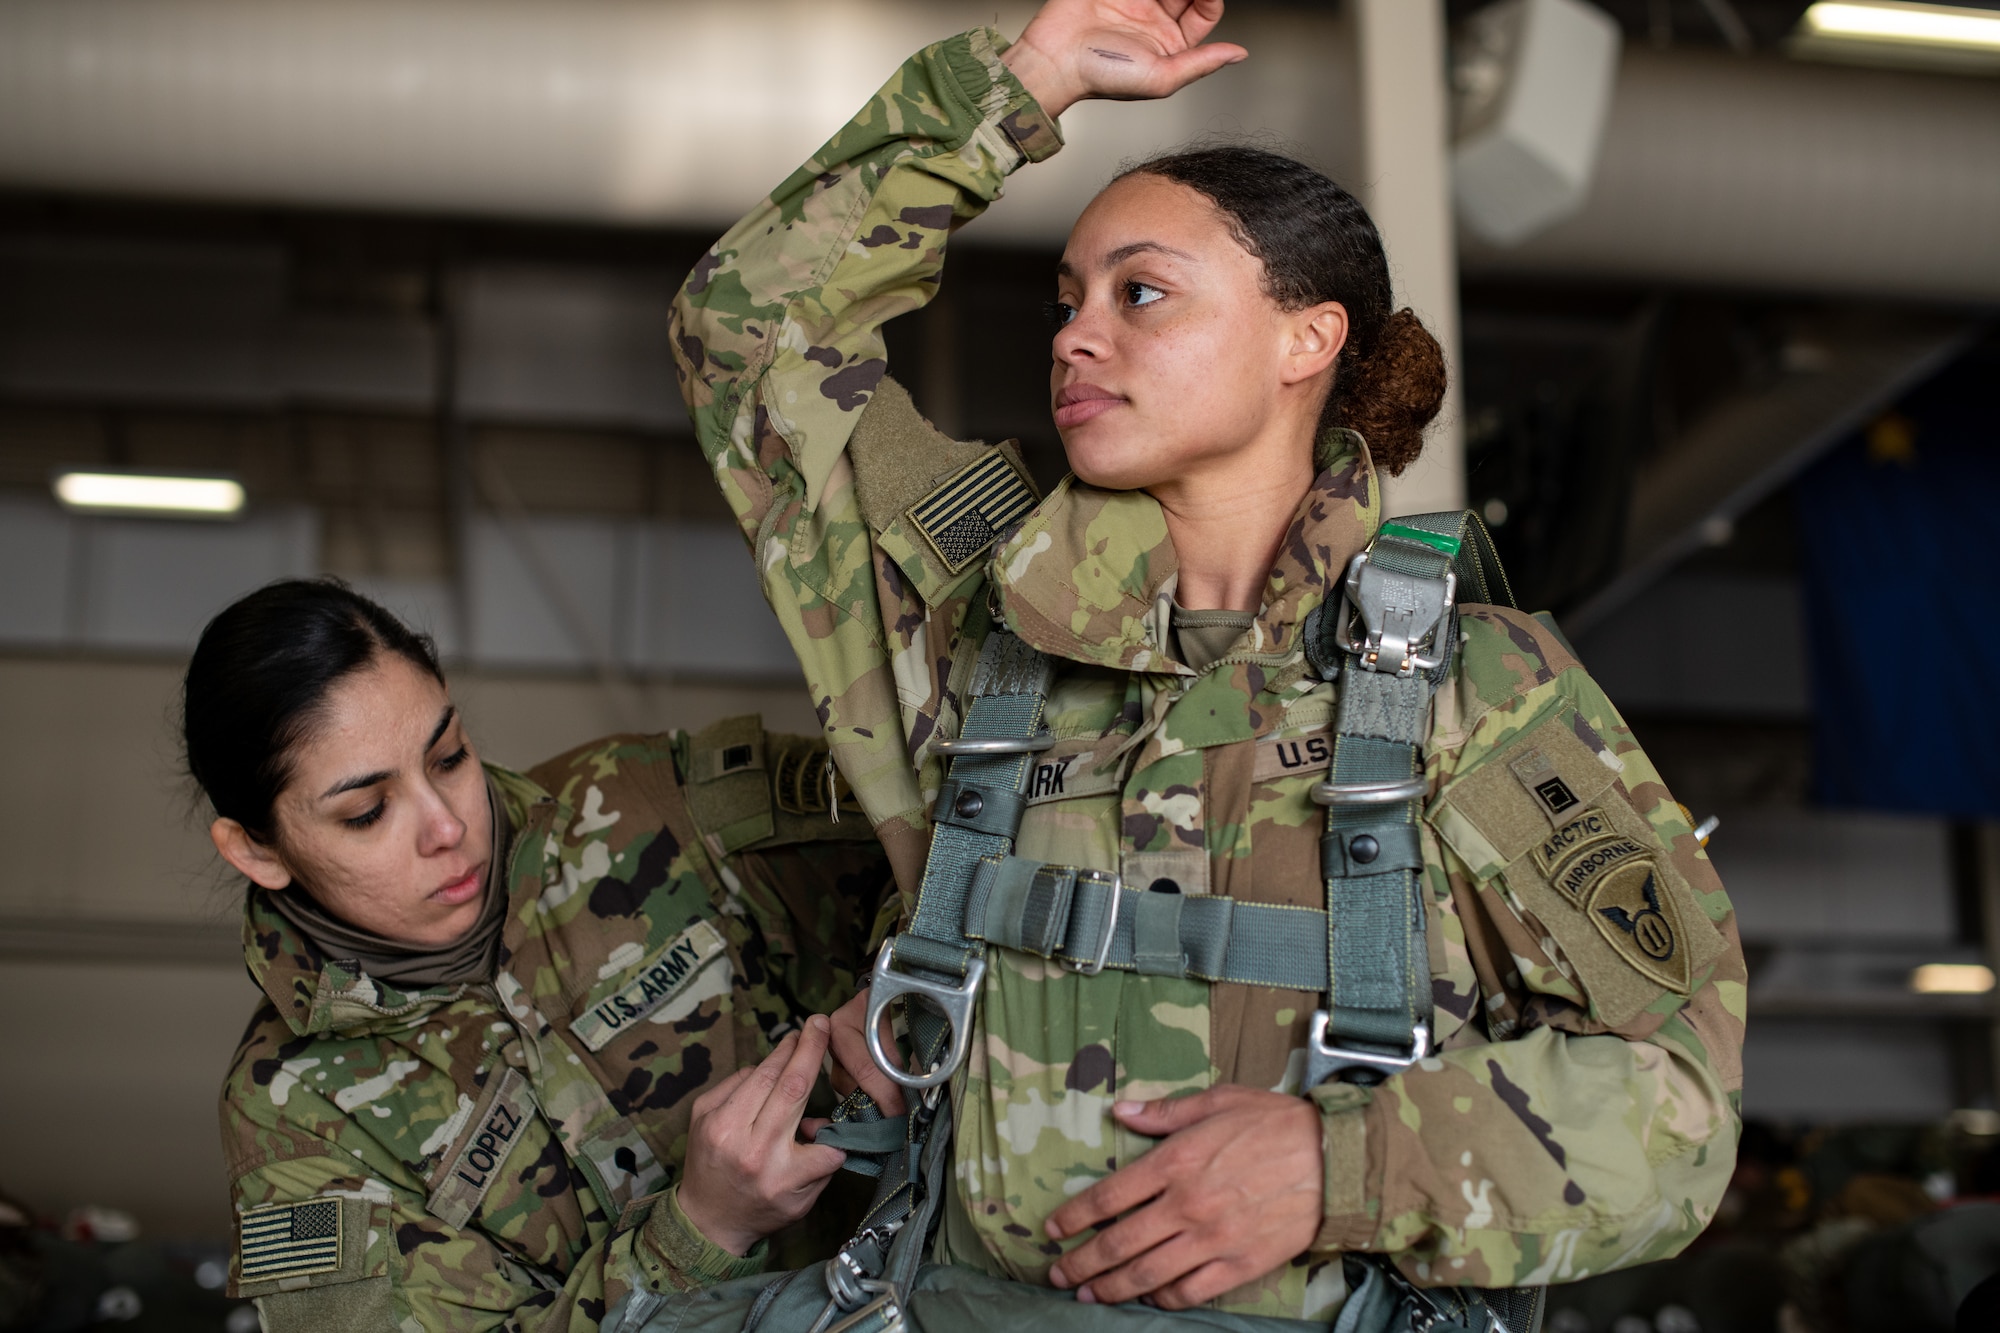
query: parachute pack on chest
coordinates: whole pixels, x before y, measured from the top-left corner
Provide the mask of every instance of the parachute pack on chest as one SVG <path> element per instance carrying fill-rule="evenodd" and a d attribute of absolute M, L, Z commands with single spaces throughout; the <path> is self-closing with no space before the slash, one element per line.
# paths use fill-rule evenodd
<path fill-rule="evenodd" d="M 1320 856 L 1326 903 L 1310 936 L 1299 928 L 1301 909 L 1129 888 L 1116 873 L 1018 858 L 1012 853 L 1038 755 L 1056 744 L 1042 720 L 1054 669 L 1046 656 L 999 629 L 983 641 L 960 734 L 932 742 L 950 763 L 933 809 L 933 841 L 908 927 L 886 941 L 874 965 L 865 1030 L 876 1064 L 914 1095 L 910 1115 L 884 1119 L 862 1095 L 850 1099 L 819 1139 L 849 1152 L 849 1166 L 878 1176 L 876 1195 L 859 1234 L 825 1267 L 758 1284 L 747 1311 L 723 1288 L 686 1297 L 716 1321 L 679 1319 L 676 1329 L 767 1329 L 774 1333 L 888 1333 L 960 1322 L 969 1305 L 1010 1310 L 995 1327 L 1032 1325 L 1094 1333 L 1177 1333 L 1177 1315 L 1144 1307 L 1079 1305 L 1065 1294 L 925 1262 L 951 1163 L 949 1081 L 965 1061 L 990 947 L 1025 951 L 1089 976 L 1108 969 L 1319 992 L 1325 1000 L 1310 1022 L 1304 1088 L 1332 1079 L 1374 1084 L 1431 1053 L 1432 998 L 1420 834 L 1431 696 L 1452 667 L 1459 599 L 1513 605 L 1485 527 L 1471 513 L 1449 512 L 1393 520 L 1347 567 L 1339 600 L 1329 600 L 1305 624 L 1308 661 L 1321 678 L 1338 683 L 1330 769 L 1311 795 L 1326 811 Z M 1418 1288 L 1376 1256 L 1344 1256 L 1350 1292 L 1332 1326 L 1334 1333 L 1534 1333 L 1541 1323 L 1541 1289 Z M 1202 1312 L 1201 1319 L 1255 1333 L 1297 1332 L 1307 1321 Z M 881 1045 L 882 1016 L 900 1000 L 913 1057 L 906 1063 Z"/>

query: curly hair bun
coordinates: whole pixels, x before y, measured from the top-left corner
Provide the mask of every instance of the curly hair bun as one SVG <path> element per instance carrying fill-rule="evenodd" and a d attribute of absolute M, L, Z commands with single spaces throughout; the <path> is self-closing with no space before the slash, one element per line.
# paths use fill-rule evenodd
<path fill-rule="evenodd" d="M 1448 381 L 1442 347 L 1407 306 L 1385 317 L 1370 346 L 1356 349 L 1363 355 L 1343 364 L 1333 392 L 1333 414 L 1338 422 L 1363 434 L 1376 467 L 1391 476 L 1401 474 L 1422 451 L 1424 429 L 1439 413 Z"/>

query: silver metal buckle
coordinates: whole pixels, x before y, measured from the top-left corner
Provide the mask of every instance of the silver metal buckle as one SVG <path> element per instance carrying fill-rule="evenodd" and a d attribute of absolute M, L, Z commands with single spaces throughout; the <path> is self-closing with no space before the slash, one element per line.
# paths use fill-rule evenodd
<path fill-rule="evenodd" d="M 1086 882 L 1101 884 L 1106 887 L 1109 904 L 1101 934 L 1088 963 L 1065 963 L 1074 971 L 1083 975 L 1097 975 L 1104 969 L 1115 934 L 1116 927 L 1122 904 L 1122 879 L 1118 874 L 1086 869 L 1076 872 L 1076 885 L 1072 890 L 1072 906 L 1076 892 Z"/>
<path fill-rule="evenodd" d="M 1058 739 L 1052 734 L 1045 732 L 1028 737 L 964 738 L 936 738 L 929 743 L 934 751 L 949 758 L 968 757 L 982 757 L 1042 752 L 1054 747 Z"/>
<path fill-rule="evenodd" d="M 1323 1009 L 1315 1012 L 1310 1024 L 1308 1036 L 1309 1064 L 1316 1070 L 1323 1070 L 1319 1077 L 1357 1067 L 1377 1070 L 1386 1075 L 1401 1072 L 1430 1054 L 1432 1050 L 1429 1023 L 1420 1021 L 1413 1026 L 1411 1049 L 1407 1055 L 1389 1055 L 1332 1045 L 1326 1040 L 1331 1014 Z"/>
<path fill-rule="evenodd" d="M 971 1018 L 986 967 L 983 957 L 972 958 L 964 980 L 957 985 L 930 980 L 897 970 L 894 966 L 895 935 L 884 941 L 873 969 L 865 1018 L 865 1037 L 871 1057 L 885 1075 L 902 1086 L 915 1090 L 932 1089 L 948 1081 L 967 1055 L 971 1035 Z M 879 1019 L 889 1003 L 903 994 L 918 994 L 937 1006 L 951 1027 L 951 1041 L 944 1058 L 936 1067 L 919 1075 L 901 1069 L 882 1048 Z"/>
<path fill-rule="evenodd" d="M 1419 670 L 1433 670 L 1444 661 L 1435 641 L 1436 634 L 1455 600 L 1456 576 L 1448 569 L 1441 580 L 1384 571 L 1365 550 L 1351 559 L 1343 586 L 1341 642 L 1347 651 L 1356 655 L 1363 670 L 1391 672 L 1406 679 Z"/>
<path fill-rule="evenodd" d="M 874 1316 L 882 1318 L 879 1333 L 895 1333 L 904 1327 L 904 1323 L 898 1295 L 891 1283 L 871 1281 L 864 1284 L 871 1292 L 878 1292 L 876 1299 L 856 1310 L 845 1318 L 827 1328 L 824 1333 L 845 1333 L 860 1328 Z"/>
<path fill-rule="evenodd" d="M 1326 781 L 1315 784 L 1310 793 L 1312 801 L 1323 806 L 1370 806 L 1395 804 L 1423 798 L 1428 792 L 1428 781 L 1420 776 L 1394 782 L 1364 783 L 1337 783 Z"/>

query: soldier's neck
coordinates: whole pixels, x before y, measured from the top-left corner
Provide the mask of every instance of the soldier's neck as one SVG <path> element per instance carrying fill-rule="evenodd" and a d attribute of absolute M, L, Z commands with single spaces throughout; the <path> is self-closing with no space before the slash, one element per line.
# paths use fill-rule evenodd
<path fill-rule="evenodd" d="M 1281 544 L 1314 477 L 1309 446 L 1305 449 L 1249 450 L 1218 461 L 1200 471 L 1147 489 L 1162 507 L 1178 561 L 1177 603 L 1188 610 L 1258 611 Z"/>

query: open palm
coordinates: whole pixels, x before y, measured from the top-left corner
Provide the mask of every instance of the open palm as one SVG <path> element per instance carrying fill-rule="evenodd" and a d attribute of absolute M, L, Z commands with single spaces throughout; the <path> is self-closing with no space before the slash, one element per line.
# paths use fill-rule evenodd
<path fill-rule="evenodd" d="M 1087 99 L 1141 100 L 1165 97 L 1248 54 L 1240 45 L 1205 42 L 1223 15 L 1223 0 L 1052 0 L 1039 11 L 1008 55 L 1008 62 L 1047 109 L 1058 113 L 1076 101 Z"/>

